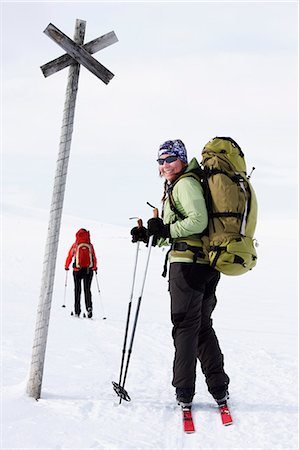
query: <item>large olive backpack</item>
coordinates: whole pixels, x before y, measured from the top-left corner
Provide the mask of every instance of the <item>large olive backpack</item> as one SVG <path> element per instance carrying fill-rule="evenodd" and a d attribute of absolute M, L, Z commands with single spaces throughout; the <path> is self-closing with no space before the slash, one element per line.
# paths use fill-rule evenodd
<path fill-rule="evenodd" d="M 211 266 L 227 275 L 240 275 L 250 270 L 256 265 L 257 257 L 254 236 L 257 219 L 257 199 L 247 174 L 246 164 L 243 152 L 239 146 L 233 139 L 224 137 L 216 137 L 206 144 L 202 152 L 202 159 L 201 163 L 204 169 L 203 184 L 209 217 L 208 233 L 209 239 L 209 257 Z"/>
<path fill-rule="evenodd" d="M 207 207 L 209 220 L 207 229 L 201 235 L 205 253 L 209 256 L 210 265 L 226 275 L 240 275 L 246 273 L 256 265 L 257 257 L 254 235 L 257 219 L 257 200 L 246 171 L 246 164 L 243 153 L 240 147 L 233 139 L 226 137 L 216 137 L 206 144 L 202 152 L 201 170 L 183 173 L 172 185 L 168 193 L 171 208 L 180 219 L 185 218 L 176 208 L 172 193 L 174 185 L 181 179 L 187 177 L 192 177 L 198 180 L 202 185 Z"/>

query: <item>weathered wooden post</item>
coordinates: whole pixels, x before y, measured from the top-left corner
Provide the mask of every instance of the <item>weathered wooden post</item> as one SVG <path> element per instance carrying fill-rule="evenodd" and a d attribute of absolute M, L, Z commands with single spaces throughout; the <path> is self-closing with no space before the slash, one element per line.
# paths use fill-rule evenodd
<path fill-rule="evenodd" d="M 44 32 L 68 53 L 40 67 L 46 77 L 70 65 L 66 91 L 62 125 L 60 141 L 50 212 L 47 238 L 44 257 L 41 287 L 37 313 L 35 333 L 33 345 L 30 372 L 27 388 L 28 396 L 40 399 L 50 315 L 56 263 L 63 204 L 73 128 L 76 98 L 77 94 L 80 68 L 81 63 L 107 85 L 114 75 L 90 55 L 118 41 L 114 32 L 109 33 L 88 43 L 83 46 L 86 25 L 85 21 L 77 19 L 73 41 L 50 23 Z"/>

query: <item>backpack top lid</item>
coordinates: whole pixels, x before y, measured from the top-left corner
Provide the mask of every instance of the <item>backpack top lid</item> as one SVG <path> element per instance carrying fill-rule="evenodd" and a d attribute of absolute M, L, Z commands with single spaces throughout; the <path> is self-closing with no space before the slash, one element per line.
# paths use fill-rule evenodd
<path fill-rule="evenodd" d="M 90 232 L 85 229 L 81 228 L 76 234 L 76 242 L 77 244 L 84 243 L 90 243 Z"/>
<path fill-rule="evenodd" d="M 219 158 L 224 162 L 237 173 L 246 174 L 246 164 L 245 160 L 244 155 L 239 145 L 232 139 L 228 137 L 215 137 L 207 143 L 202 151 L 202 165 L 215 168 L 215 163 L 217 166 L 216 159 Z"/>

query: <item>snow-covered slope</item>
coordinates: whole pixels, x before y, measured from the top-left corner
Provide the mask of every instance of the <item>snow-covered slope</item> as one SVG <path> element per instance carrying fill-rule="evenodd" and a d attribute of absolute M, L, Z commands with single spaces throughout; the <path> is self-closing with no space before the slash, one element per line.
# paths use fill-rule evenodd
<path fill-rule="evenodd" d="M 120 404 L 110 382 L 118 380 L 128 303 L 130 295 L 136 246 L 129 241 L 130 222 L 127 229 L 69 217 L 64 218 L 61 233 L 41 400 L 37 402 L 26 395 L 25 391 L 30 362 L 47 227 L 47 215 L 43 212 L 15 209 L 6 209 L 4 223 L 2 303 L 2 388 L 2 449 L 42 449 L 51 450 L 74 449 L 232 449 L 297 449 L 297 371 L 296 260 L 293 239 L 281 236 L 280 229 L 294 229 L 287 236 L 296 236 L 295 223 L 262 222 L 256 234 L 260 242 L 258 266 L 249 274 L 236 278 L 222 277 L 218 291 L 218 303 L 214 316 L 214 323 L 225 357 L 226 369 L 231 378 L 230 403 L 235 425 L 227 428 L 222 426 L 219 415 L 198 367 L 197 392 L 194 402 L 195 435 L 183 435 L 180 413 L 174 399 L 174 389 L 171 385 L 173 353 L 167 285 L 161 274 L 165 253 L 155 247 L 152 251 L 148 275 L 144 291 L 126 386 L 133 402 Z M 64 302 L 64 261 L 77 229 L 83 226 L 89 228 L 100 263 L 98 273 L 101 297 L 93 281 L 94 320 L 72 318 L 70 314 L 73 303 L 73 279 L 69 271 L 65 309 L 61 307 Z M 139 267 L 133 304 L 134 314 L 148 249 L 142 245 L 139 255 Z"/>

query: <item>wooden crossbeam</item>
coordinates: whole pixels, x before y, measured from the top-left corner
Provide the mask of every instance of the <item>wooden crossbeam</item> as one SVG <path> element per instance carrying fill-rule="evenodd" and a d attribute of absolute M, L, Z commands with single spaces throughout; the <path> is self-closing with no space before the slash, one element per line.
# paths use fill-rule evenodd
<path fill-rule="evenodd" d="M 53 40 L 61 47 L 77 62 L 85 67 L 96 76 L 102 80 L 107 85 L 114 76 L 110 71 L 95 59 L 85 50 L 83 46 L 78 45 L 71 39 L 52 24 L 50 23 L 44 31 L 45 34 Z"/>
<path fill-rule="evenodd" d="M 83 45 L 84 50 L 85 50 L 90 54 L 96 53 L 96 52 L 105 48 L 119 41 L 114 31 L 112 31 Z M 67 53 L 49 62 L 40 67 L 44 76 L 47 77 L 67 67 L 72 63 L 77 62 Z"/>

